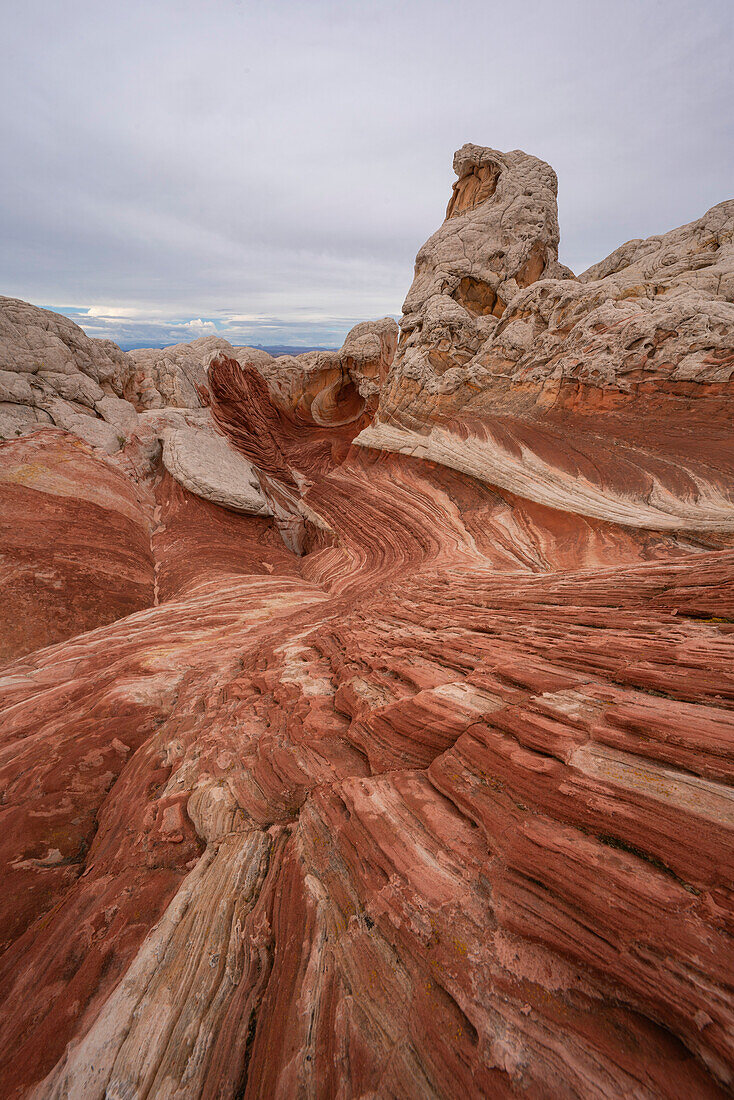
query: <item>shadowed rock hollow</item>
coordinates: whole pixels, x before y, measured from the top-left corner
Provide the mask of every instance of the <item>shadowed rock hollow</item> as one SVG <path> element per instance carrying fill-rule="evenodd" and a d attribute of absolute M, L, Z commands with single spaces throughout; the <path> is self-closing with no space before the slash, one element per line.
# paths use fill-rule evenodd
<path fill-rule="evenodd" d="M 629 242 L 578 278 L 559 264 L 555 173 L 530 155 L 465 146 L 455 156 L 456 181 L 444 224 L 420 250 L 400 329 L 389 319 L 357 326 L 340 350 L 277 359 L 218 340 L 130 354 L 89 339 L 68 320 L 8 298 L 0 302 L 3 615 L 0 946 L 2 1095 L 11 1098 L 188 1098 L 725 1097 L 734 1079 L 733 923 L 734 771 L 734 201 L 664 236 Z"/>

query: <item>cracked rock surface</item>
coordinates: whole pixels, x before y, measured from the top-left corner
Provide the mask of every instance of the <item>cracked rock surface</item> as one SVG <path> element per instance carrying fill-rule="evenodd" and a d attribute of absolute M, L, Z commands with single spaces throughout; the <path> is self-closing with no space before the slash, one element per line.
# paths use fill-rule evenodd
<path fill-rule="evenodd" d="M 725 1098 L 734 1086 L 734 558 L 731 360 L 732 203 L 658 239 L 631 242 L 578 279 L 558 265 L 554 172 L 529 155 L 464 146 L 445 223 L 420 254 L 397 349 L 391 321 L 357 326 L 341 350 L 276 361 L 256 349 L 209 347 L 186 405 L 154 386 L 161 403 L 110 353 L 109 398 L 138 401 L 116 452 L 61 425 L 36 428 L 0 445 L 5 603 L 11 609 L 0 678 L 0 1082 L 7 1098 L 446 1098 Z M 18 405 L 28 373 L 4 360 Z M 14 347 L 36 346 L 16 323 Z"/>

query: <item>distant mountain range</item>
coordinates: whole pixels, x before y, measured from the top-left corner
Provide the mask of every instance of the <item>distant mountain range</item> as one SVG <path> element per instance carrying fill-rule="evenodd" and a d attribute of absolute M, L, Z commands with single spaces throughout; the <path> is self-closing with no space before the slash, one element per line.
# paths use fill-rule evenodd
<path fill-rule="evenodd" d="M 285 355 L 297 355 L 305 352 L 317 350 L 337 350 L 333 347 L 317 346 L 299 346 L 279 345 L 267 346 L 254 344 L 249 346 L 262 350 L 275 357 Z M 170 340 L 166 342 L 158 342 L 142 343 L 138 341 L 124 341 L 115 341 L 121 350 L 126 352 L 143 348 L 163 348 L 170 345 Z"/>
<path fill-rule="evenodd" d="M 320 346 L 298 346 L 276 345 L 272 346 L 254 345 L 250 345 L 261 350 L 263 350 L 275 357 L 285 355 L 296 355 L 310 351 L 321 350 L 338 350 L 336 346 L 332 347 Z"/>

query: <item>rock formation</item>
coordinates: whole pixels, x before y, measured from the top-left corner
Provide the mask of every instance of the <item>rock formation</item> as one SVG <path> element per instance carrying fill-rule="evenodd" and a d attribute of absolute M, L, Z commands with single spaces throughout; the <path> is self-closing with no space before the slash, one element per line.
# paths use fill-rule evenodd
<path fill-rule="evenodd" d="M 414 284 L 405 302 L 400 346 L 374 421 L 357 442 L 437 461 L 532 500 L 576 513 L 641 528 L 728 532 L 734 530 L 734 434 L 731 430 L 731 381 L 734 374 L 734 202 L 721 203 L 696 222 L 660 237 L 630 242 L 576 280 L 556 263 L 555 176 L 549 167 L 522 153 L 503 154 L 466 145 L 454 158 L 460 195 L 468 164 L 493 164 L 494 192 L 477 207 L 451 208 L 442 228 L 419 251 Z M 482 295 L 491 303 L 499 294 L 501 307 L 486 316 L 477 303 Z M 473 301 L 460 290 L 471 277 Z M 524 185 L 535 182 L 529 197 Z"/>
<path fill-rule="evenodd" d="M 73 432 L 82 439 L 108 452 L 119 449 L 132 422 L 135 410 L 123 397 L 123 385 L 126 378 L 125 355 L 111 342 L 91 339 L 69 319 L 15 299 L 0 298 L 0 438 L 13 438 L 38 430 L 39 426 L 54 425 Z"/>
<path fill-rule="evenodd" d="M 23 433 L 0 446 L 9 624 L 0 683 L 3 889 L 0 893 L 0 1079 L 7 1098 L 441 1097 L 726 1097 L 734 1084 L 734 480 L 731 420 L 734 361 L 734 202 L 658 239 L 631 242 L 578 278 L 559 265 L 554 172 L 536 158 L 466 145 L 454 159 L 458 178 L 443 226 L 420 251 L 397 350 L 389 320 L 353 330 L 341 351 L 274 360 L 258 350 L 210 345 L 123 357 L 108 347 L 89 349 L 71 323 L 12 302 L 14 357 L 3 358 L 9 405 L 37 411 L 9 416 Z M 117 450 L 54 419 L 54 400 L 83 405 L 104 426 L 106 405 L 77 373 L 135 409 Z M 38 348 L 52 347 L 67 370 L 41 371 Z M 65 398 L 48 372 L 78 380 Z"/>
<path fill-rule="evenodd" d="M 199 408 L 201 404 L 199 389 L 206 381 L 206 366 L 210 358 L 223 350 L 231 354 L 233 349 L 226 339 L 210 336 L 201 338 L 189 344 L 180 344 L 160 349 L 137 349 L 127 353 L 130 366 L 125 385 L 126 395 L 138 410 L 160 409 L 169 406 L 180 408 Z"/>

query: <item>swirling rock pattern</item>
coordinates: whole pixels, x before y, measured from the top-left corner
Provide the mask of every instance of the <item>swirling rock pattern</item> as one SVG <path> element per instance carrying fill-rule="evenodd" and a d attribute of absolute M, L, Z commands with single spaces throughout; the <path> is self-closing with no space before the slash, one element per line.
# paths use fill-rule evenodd
<path fill-rule="evenodd" d="M 230 353 L 246 371 L 251 368 L 269 383 L 272 402 L 295 423 L 334 428 L 353 423 L 361 418 L 366 422 L 374 415 L 380 391 L 394 357 L 398 338 L 398 327 L 392 318 L 387 317 L 378 321 L 361 323 L 351 329 L 340 349 L 308 352 L 295 356 L 287 355 L 273 358 L 259 349 L 235 348 Z"/>
<path fill-rule="evenodd" d="M 725 1097 L 734 1082 L 734 790 L 734 588 L 726 312 L 724 276 L 697 286 L 702 306 L 665 341 L 649 345 L 649 386 L 621 369 L 613 348 L 632 331 L 603 320 L 608 310 L 660 329 L 685 302 L 693 269 L 686 243 L 714 229 L 726 251 L 723 207 L 674 235 L 677 262 L 662 264 L 677 290 L 661 289 L 657 245 L 635 241 L 579 281 L 557 270 L 553 172 L 533 158 L 470 147 L 457 154 L 458 181 L 445 222 L 448 257 L 455 228 L 481 253 L 472 271 L 447 270 L 445 288 L 418 293 L 389 375 L 389 339 L 369 339 L 361 367 L 308 388 L 308 361 L 275 385 L 272 364 L 220 349 L 198 390 L 208 409 L 144 411 L 119 456 L 99 456 L 69 433 L 43 431 L 0 448 L 7 470 L 39 455 L 36 492 L 53 496 L 60 515 L 93 504 L 119 519 L 89 556 L 108 576 L 125 567 L 142 580 L 136 607 L 117 607 L 119 584 L 109 581 L 110 620 L 78 624 L 72 636 L 43 638 L 0 673 L 3 891 L 0 895 L 0 1080 L 8 1098 L 278 1097 Z M 167 431 L 211 433 L 214 422 L 239 454 L 259 512 L 224 508 L 160 450 Z M 519 210 L 518 246 L 504 237 L 495 293 L 502 316 L 476 310 L 465 332 L 487 336 L 467 360 L 467 342 L 429 356 L 444 304 L 496 252 L 494 202 Z M 15 530 L 38 542 L 30 506 L 17 505 Z M 73 605 L 77 580 L 61 571 L 57 598 Z M 687 339 L 691 382 L 674 377 Z M 479 290 L 464 285 L 464 303 L 479 303 Z M 627 277 L 646 291 L 624 297 Z"/>

